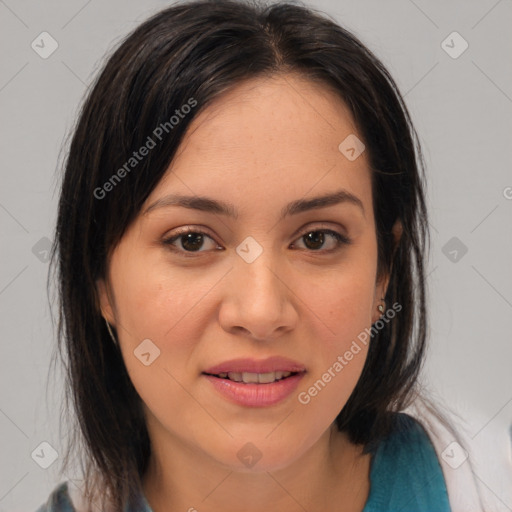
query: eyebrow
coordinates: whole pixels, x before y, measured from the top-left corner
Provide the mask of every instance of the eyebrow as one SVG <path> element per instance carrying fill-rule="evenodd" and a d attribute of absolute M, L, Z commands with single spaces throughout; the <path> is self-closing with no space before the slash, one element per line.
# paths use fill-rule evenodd
<path fill-rule="evenodd" d="M 153 203 L 144 211 L 143 215 L 147 214 L 151 211 L 159 208 L 171 206 L 178 206 L 226 216 L 236 219 L 238 218 L 238 213 L 232 204 L 210 198 L 203 196 L 188 196 L 173 194 L 169 194 L 157 200 Z M 284 207 L 281 212 L 280 221 L 288 216 L 299 214 L 310 210 L 323 208 L 343 203 L 352 204 L 360 208 L 365 217 L 365 210 L 362 202 L 358 197 L 347 191 L 342 189 L 330 194 L 315 197 L 308 199 L 302 199 L 293 201 Z"/>

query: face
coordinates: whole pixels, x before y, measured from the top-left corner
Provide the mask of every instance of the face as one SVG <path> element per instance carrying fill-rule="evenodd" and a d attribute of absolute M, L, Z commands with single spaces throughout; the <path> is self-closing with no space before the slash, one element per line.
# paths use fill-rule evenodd
<path fill-rule="evenodd" d="M 370 175 L 366 153 L 353 160 L 338 147 L 350 135 L 359 135 L 347 107 L 330 90 L 293 75 L 247 81 L 219 98 L 194 119 L 174 161 L 111 256 L 107 281 L 97 282 L 103 315 L 116 329 L 127 371 L 144 404 L 153 447 L 186 448 L 237 471 L 251 471 L 247 455 L 262 456 L 253 470 L 269 470 L 285 467 L 326 437 L 360 377 L 369 347 L 357 339 L 380 315 L 377 307 L 385 291 L 385 282 L 377 282 L 377 248 Z M 180 206 L 165 198 L 171 194 L 207 198 L 227 206 L 229 213 Z M 312 198 L 338 194 L 338 199 L 313 208 Z"/>

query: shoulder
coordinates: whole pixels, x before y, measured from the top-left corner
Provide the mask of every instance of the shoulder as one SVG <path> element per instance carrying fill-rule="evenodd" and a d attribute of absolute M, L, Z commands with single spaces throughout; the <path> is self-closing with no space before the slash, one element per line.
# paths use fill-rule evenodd
<path fill-rule="evenodd" d="M 54 489 L 50 495 L 45 503 L 38 508 L 36 512 L 76 512 L 71 499 L 68 488 L 68 482 L 62 482 Z"/>
<path fill-rule="evenodd" d="M 73 485 L 70 488 L 68 480 L 57 485 L 51 493 L 46 502 L 39 507 L 35 512 L 84 512 L 90 510 L 80 488 L 75 485 L 73 481 L 71 481 Z M 133 505 L 126 505 L 123 512 L 153 512 L 143 493 L 141 492 L 135 499 Z M 93 510 L 100 511 L 100 506 L 93 503 Z"/>
<path fill-rule="evenodd" d="M 432 443 L 425 429 L 416 419 L 409 415 L 404 413 L 396 413 L 393 419 L 393 427 L 391 432 L 380 444 L 377 450 L 376 458 L 382 459 L 389 455 L 393 455 L 392 459 L 386 461 L 396 467 L 400 467 L 403 462 L 424 462 L 421 466 L 426 469 L 436 469 L 439 465 L 437 457 Z"/>
<path fill-rule="evenodd" d="M 394 424 L 391 433 L 377 445 L 373 453 L 370 477 L 370 495 L 364 512 L 368 512 L 400 509 L 418 512 L 428 511 L 449 512 L 450 508 L 444 476 L 434 447 L 426 431 L 417 420 L 404 413 L 397 413 L 394 417 Z"/>

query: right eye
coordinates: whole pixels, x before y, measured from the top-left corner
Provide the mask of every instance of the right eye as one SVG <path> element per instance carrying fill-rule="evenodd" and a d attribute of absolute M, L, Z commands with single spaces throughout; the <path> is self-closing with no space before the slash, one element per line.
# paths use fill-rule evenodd
<path fill-rule="evenodd" d="M 199 250 L 202 246 L 206 238 L 215 243 L 215 240 L 206 233 L 196 228 L 186 227 L 174 232 L 172 235 L 161 242 L 169 247 L 174 251 L 187 256 L 186 252 L 191 255 L 198 252 L 206 252 Z M 176 247 L 175 242 L 179 240 L 181 248 Z"/>

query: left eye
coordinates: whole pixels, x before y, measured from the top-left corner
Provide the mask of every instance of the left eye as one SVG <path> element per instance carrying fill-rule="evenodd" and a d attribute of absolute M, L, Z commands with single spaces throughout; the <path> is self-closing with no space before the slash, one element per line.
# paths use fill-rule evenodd
<path fill-rule="evenodd" d="M 205 252 L 200 250 L 205 239 L 208 239 L 215 243 L 212 237 L 202 231 L 186 228 L 167 239 L 163 240 L 164 244 L 179 252 L 191 253 L 198 252 Z M 329 229 L 307 230 L 297 240 L 304 239 L 307 248 L 313 252 L 322 252 L 318 250 L 325 244 L 326 237 L 331 237 L 334 241 L 334 247 L 328 249 L 324 249 L 323 252 L 332 252 L 338 250 L 343 245 L 347 245 L 351 243 L 350 239 L 338 232 Z M 181 249 L 178 249 L 175 244 L 181 238 Z"/>
<path fill-rule="evenodd" d="M 176 249 L 175 242 L 179 239 L 181 239 L 181 245 L 185 252 L 198 252 L 198 246 L 202 245 L 203 240 L 207 238 L 214 242 L 214 240 L 208 235 L 202 231 L 185 228 L 176 234 L 169 238 L 163 241 L 164 244 L 171 246 L 175 251 Z"/>
<path fill-rule="evenodd" d="M 323 245 L 325 241 L 326 237 L 331 237 L 334 241 L 334 248 L 324 250 L 324 252 L 331 252 L 335 251 L 340 248 L 344 245 L 348 245 L 350 241 L 347 237 L 335 231 L 328 229 L 321 229 L 317 230 L 310 230 L 302 234 L 299 238 L 299 240 L 304 239 L 309 244 L 314 247 L 306 247 L 314 252 L 318 250 L 318 245 Z"/>

